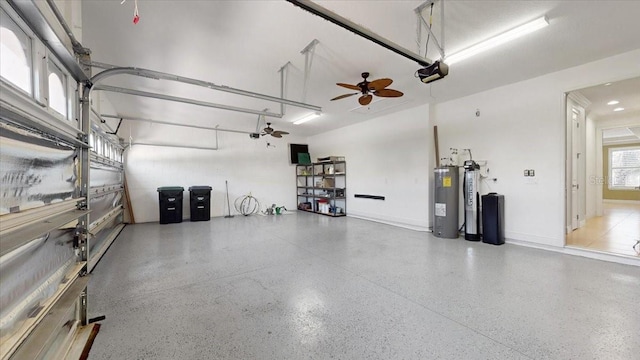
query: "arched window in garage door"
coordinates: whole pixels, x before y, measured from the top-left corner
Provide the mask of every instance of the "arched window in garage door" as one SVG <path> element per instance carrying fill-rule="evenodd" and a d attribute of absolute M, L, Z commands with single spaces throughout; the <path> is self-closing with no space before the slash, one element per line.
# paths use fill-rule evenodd
<path fill-rule="evenodd" d="M 32 93 L 32 69 L 31 42 L 30 38 L 4 11 L 0 11 L 0 76 L 15 86 L 31 95 Z"/>

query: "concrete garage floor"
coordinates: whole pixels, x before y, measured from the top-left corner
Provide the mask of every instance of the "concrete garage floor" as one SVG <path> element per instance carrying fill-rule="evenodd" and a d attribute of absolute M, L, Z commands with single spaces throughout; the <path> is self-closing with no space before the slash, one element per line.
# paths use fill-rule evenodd
<path fill-rule="evenodd" d="M 164 225 L 146 224 L 127 226 L 93 272 L 89 287 L 90 316 L 107 315 L 90 353 L 90 359 L 592 359 L 633 359 L 640 353 L 640 267 L 622 265 L 507 244 L 502 246 L 436 238 L 429 234 L 351 218 L 332 218 L 300 212 L 292 215 L 215 218 L 210 221 Z"/>

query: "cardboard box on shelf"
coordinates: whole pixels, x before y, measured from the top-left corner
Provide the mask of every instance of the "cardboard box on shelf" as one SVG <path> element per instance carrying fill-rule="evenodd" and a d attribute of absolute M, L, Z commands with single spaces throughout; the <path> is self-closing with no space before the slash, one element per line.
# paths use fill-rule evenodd
<path fill-rule="evenodd" d="M 324 181 L 323 182 L 322 187 L 327 188 L 333 188 L 335 185 L 335 179 L 331 178 L 326 178 L 322 180 Z"/>

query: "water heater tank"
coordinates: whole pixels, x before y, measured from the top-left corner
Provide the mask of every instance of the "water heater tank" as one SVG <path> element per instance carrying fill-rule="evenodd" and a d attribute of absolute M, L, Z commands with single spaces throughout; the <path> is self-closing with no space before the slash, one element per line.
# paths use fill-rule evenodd
<path fill-rule="evenodd" d="M 434 214 L 434 223 L 433 234 L 438 237 L 445 238 L 458 238 L 459 210 L 458 211 L 459 202 L 459 171 L 457 166 L 443 166 L 434 169 L 435 189 L 435 199 L 433 212 Z"/>

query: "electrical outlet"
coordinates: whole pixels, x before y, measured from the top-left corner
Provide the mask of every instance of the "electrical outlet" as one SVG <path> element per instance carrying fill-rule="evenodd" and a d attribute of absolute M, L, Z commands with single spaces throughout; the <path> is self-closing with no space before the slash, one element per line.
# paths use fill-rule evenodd
<path fill-rule="evenodd" d="M 530 176 L 530 174 L 529 170 L 524 170 L 524 176 L 526 177 Z"/>
<path fill-rule="evenodd" d="M 533 176 L 531 177 L 535 176 L 535 170 L 531 169 L 530 171 L 529 169 L 529 176 Z"/>

